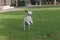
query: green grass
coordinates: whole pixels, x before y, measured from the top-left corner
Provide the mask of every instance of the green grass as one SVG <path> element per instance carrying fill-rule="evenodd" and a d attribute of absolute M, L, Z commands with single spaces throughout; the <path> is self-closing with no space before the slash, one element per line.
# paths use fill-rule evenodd
<path fill-rule="evenodd" d="M 23 10 L 21 11 L 11 12 L 1 13 L 0 16 L 0 40 L 60 40 L 60 8 L 39 8 L 39 9 L 38 11 L 38 9 L 37 7 L 35 11 L 34 8 L 30 10 L 34 10 L 31 12 L 33 12 L 32 19 L 33 17 L 33 22 L 34 22 L 31 26 L 31 28 L 26 31 L 23 30 L 23 20 L 25 16 L 25 12 Z M 49 36 L 48 36 L 45 38 L 41 36 L 48 33 L 53 35 Z M 40 10 L 40 9 L 44 9 L 42 10 Z M 57 10 L 56 11 L 56 9 L 57 9 Z"/>

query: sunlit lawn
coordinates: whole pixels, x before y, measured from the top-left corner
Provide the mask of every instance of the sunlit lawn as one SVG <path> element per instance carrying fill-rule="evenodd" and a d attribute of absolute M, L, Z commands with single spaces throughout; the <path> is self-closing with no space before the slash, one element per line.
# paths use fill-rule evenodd
<path fill-rule="evenodd" d="M 31 26 L 31 28 L 26 31 L 23 30 L 23 20 L 26 14 L 25 13 L 23 10 L 21 11 L 10 12 L 2 13 L 0 15 L 0 40 L 60 40 L 60 8 L 37 8 L 36 9 L 36 10 L 34 10 L 35 8 L 32 8 L 34 9 L 31 9 L 33 13 L 32 17 L 34 22 Z M 42 35 L 46 35 L 46 37 L 42 37 Z M 49 35 L 47 35 L 48 32 Z M 38 11 L 37 9 L 39 9 Z"/>

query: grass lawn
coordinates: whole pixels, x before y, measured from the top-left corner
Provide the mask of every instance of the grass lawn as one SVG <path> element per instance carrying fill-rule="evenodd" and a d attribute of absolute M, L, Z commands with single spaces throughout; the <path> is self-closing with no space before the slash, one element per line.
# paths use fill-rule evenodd
<path fill-rule="evenodd" d="M 15 11 L 15 12 L 6 12 L 6 13 L 2 13 L 0 14 L 0 40 L 60 40 L 60 8 L 36 8 L 36 10 L 34 10 L 34 8 L 33 9 L 31 9 L 33 13 L 32 17 L 34 22 L 35 22 L 31 25 L 31 28 L 26 31 L 23 30 L 23 20 L 25 16 L 25 12 L 22 10 L 22 11 Z M 44 34 L 46 37 L 43 37 Z M 40 9 L 43 9 L 43 10 L 40 10 Z M 39 9 L 39 10 L 38 9 Z"/>

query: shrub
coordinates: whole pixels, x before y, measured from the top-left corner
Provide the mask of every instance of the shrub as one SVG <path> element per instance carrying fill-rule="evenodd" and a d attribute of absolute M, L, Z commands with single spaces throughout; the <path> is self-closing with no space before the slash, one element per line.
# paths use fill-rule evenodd
<path fill-rule="evenodd" d="M 31 4 L 33 5 L 36 5 L 36 0 L 31 0 Z"/>
<path fill-rule="evenodd" d="M 19 0 L 18 2 L 18 6 L 25 6 L 25 1 L 24 0 L 22 1 Z"/>

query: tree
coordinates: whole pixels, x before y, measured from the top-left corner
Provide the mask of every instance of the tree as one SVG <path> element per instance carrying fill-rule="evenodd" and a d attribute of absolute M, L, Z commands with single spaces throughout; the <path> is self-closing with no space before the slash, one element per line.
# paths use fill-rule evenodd
<path fill-rule="evenodd" d="M 54 0 L 54 5 L 56 5 L 56 0 Z"/>
<path fill-rule="evenodd" d="M 36 5 L 36 0 L 31 0 L 31 4 L 33 5 Z"/>
<path fill-rule="evenodd" d="M 4 0 L 4 5 L 6 5 L 6 0 Z"/>
<path fill-rule="evenodd" d="M 18 0 L 16 0 L 16 7 L 18 7 Z"/>

